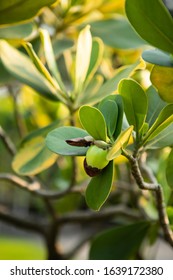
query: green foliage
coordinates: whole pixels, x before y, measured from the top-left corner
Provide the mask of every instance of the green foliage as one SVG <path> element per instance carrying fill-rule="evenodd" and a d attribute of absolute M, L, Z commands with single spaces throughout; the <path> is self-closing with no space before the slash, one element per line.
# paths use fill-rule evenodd
<path fill-rule="evenodd" d="M 143 221 L 145 222 L 138 222 L 133 224 L 117 227 L 107 230 L 96 236 L 92 242 L 90 252 L 90 259 L 95 260 L 121 260 L 134 259 L 135 255 L 138 251 L 144 239 L 145 238 L 150 226 L 150 223 Z"/>
<path fill-rule="evenodd" d="M 113 162 L 110 162 L 103 170 L 99 175 L 91 179 L 91 180 L 87 187 L 85 195 L 88 206 L 92 209 L 98 211 L 107 199 L 112 187 L 113 175 Z"/>
<path fill-rule="evenodd" d="M 63 259 L 70 255 L 60 252 L 57 246 L 64 225 L 78 223 L 89 237 L 96 231 L 100 231 L 91 243 L 90 259 L 130 259 L 145 258 L 140 245 L 149 246 L 156 241 L 158 236 L 163 233 L 163 237 L 171 233 L 171 225 L 163 223 L 169 218 L 172 224 L 172 215 L 173 115 L 172 71 L 173 67 L 173 20 L 169 11 L 162 0 L 125 0 L 94 1 L 88 0 L 66 1 L 22 1 L 11 1 L 1 1 L 0 16 L 0 100 L 3 105 L 0 109 L 0 145 L 1 159 L 5 158 L 4 164 L 0 166 L 0 178 L 3 182 L 0 191 L 1 202 L 0 217 L 3 221 L 37 232 L 44 239 L 50 259 Z M 28 255 L 21 253 L 22 258 L 30 258 L 29 248 L 16 242 L 20 250 L 22 245 L 28 251 Z M 32 184 L 36 182 L 39 188 L 35 191 Z M 158 49 L 146 47 L 147 42 Z M 19 188 L 25 188 L 28 192 L 22 192 Z M 13 188 L 18 185 L 17 195 Z M 111 229 L 103 231 L 108 224 Z M 170 234 L 168 241 L 172 247 Z M 19 256 L 11 254 L 12 259 Z M 155 220 L 153 227 L 150 220 Z M 156 194 L 156 202 L 152 193 Z M 21 210 L 23 217 L 18 215 Z M 13 171 L 17 174 L 12 174 L 11 163 Z M 50 8 L 42 9 L 46 5 Z M 116 216 L 116 227 L 114 223 Z"/>
<path fill-rule="evenodd" d="M 173 53 L 173 36 L 172 32 L 173 26 L 173 19 L 161 0 L 152 0 L 154 1 L 146 0 L 126 0 L 126 4 L 125 7 L 127 16 L 130 22 L 141 37 L 152 45 L 166 52 Z"/>
<path fill-rule="evenodd" d="M 12 0 L 11 1 L 1 0 L 0 15 L 0 24 L 9 24 L 26 20 L 30 19 L 32 17 L 36 16 L 36 15 L 42 7 L 53 4 L 56 1 L 54 0 L 50 0 L 34 1 L 30 0 L 28 1 Z"/>

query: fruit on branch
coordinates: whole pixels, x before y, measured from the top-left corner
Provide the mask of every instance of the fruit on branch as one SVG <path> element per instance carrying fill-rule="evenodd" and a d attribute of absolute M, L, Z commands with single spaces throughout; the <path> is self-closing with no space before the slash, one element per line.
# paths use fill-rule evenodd
<path fill-rule="evenodd" d="M 84 168 L 87 174 L 91 177 L 97 176 L 102 170 L 104 168 L 108 165 L 109 161 L 106 159 L 107 153 L 108 151 L 98 147 L 95 145 L 91 145 L 86 154 L 86 157 L 84 161 Z"/>

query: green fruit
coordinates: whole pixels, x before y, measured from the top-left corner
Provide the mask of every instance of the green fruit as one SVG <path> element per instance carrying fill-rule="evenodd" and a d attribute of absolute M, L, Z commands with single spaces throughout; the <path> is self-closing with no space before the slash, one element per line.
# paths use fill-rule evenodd
<path fill-rule="evenodd" d="M 86 154 L 86 162 L 89 167 L 96 168 L 100 170 L 107 166 L 109 162 L 106 158 L 107 154 L 107 150 L 103 150 L 103 149 L 98 147 L 94 145 L 88 149 L 88 150 Z"/>

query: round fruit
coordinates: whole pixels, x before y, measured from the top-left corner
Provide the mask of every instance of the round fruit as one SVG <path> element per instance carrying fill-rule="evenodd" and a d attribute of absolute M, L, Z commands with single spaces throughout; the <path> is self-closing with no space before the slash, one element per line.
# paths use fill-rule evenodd
<path fill-rule="evenodd" d="M 102 169 L 107 166 L 109 162 L 106 158 L 107 154 L 107 150 L 103 150 L 103 149 L 98 147 L 95 145 L 92 146 L 91 145 L 86 154 L 86 162 L 88 166 L 93 168 Z"/>

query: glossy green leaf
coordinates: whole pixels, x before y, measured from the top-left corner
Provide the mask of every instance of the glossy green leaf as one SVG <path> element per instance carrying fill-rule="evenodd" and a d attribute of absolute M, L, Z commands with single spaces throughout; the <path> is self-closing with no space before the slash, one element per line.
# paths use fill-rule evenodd
<path fill-rule="evenodd" d="M 92 37 L 90 32 L 90 28 L 91 27 L 87 26 L 80 32 L 77 43 L 76 58 L 75 78 L 75 88 L 76 92 L 80 91 L 86 78 L 90 64 L 90 60 L 92 48 Z"/>
<path fill-rule="evenodd" d="M 13 160 L 12 165 L 13 168 L 16 173 L 23 175 L 35 175 L 48 168 L 56 161 L 57 157 L 58 156 L 54 154 L 49 150 L 48 149 L 45 144 L 45 138 L 48 132 L 49 132 L 53 129 L 58 126 L 57 124 L 53 124 L 46 127 L 37 130 L 33 132 L 24 138 L 20 145 L 19 149 L 16 154 Z"/>
<path fill-rule="evenodd" d="M 60 127 L 52 131 L 47 135 L 46 140 L 46 144 L 49 149 L 53 152 L 57 154 L 63 155 L 74 156 L 81 156 L 85 155 L 88 148 L 84 147 L 80 147 L 72 146 L 66 143 L 66 139 L 67 140 L 75 138 L 82 138 L 86 136 L 88 136 L 88 134 L 86 131 L 79 128 L 67 126 L 68 127 Z"/>
<path fill-rule="evenodd" d="M 107 160 L 112 160 L 121 154 L 122 148 L 125 148 L 129 141 L 129 139 L 131 135 L 133 130 L 133 126 L 131 126 L 128 128 L 119 135 L 112 147 L 109 151 L 107 155 Z"/>
<path fill-rule="evenodd" d="M 113 178 L 113 162 L 110 162 L 102 171 L 99 175 L 92 178 L 86 190 L 85 196 L 87 204 L 92 210 L 98 211 L 105 202 L 111 190 Z"/>
<path fill-rule="evenodd" d="M 110 138 L 112 138 L 114 134 L 116 127 L 118 116 L 118 107 L 115 101 L 110 99 L 107 99 L 105 100 L 99 104 L 99 109 L 102 113 L 105 119 L 107 127 L 107 133 Z"/>
<path fill-rule="evenodd" d="M 152 64 L 161 65 L 159 66 L 173 67 L 173 59 L 170 54 L 162 51 L 158 49 L 153 49 L 155 50 L 147 50 L 143 52 L 142 57 L 144 60 Z"/>
<path fill-rule="evenodd" d="M 9 1 L 5 0 L 1 0 L 0 11 L 0 24 L 9 24 L 13 23 L 27 20 L 35 16 L 39 11 L 39 10 L 45 6 L 47 6 L 52 4 L 57 1 L 53 0 L 47 0 L 37 1 L 29 0 L 25 1 L 17 0 L 11 0 Z"/>
<path fill-rule="evenodd" d="M 131 79 L 123 79 L 119 84 L 118 90 L 119 92 L 122 96 L 123 97 L 124 109 L 129 124 L 134 126 L 134 130 L 139 133 L 139 131 L 142 127 L 145 121 L 148 105 L 147 97 L 145 92 L 139 84 L 135 81 Z"/>
<path fill-rule="evenodd" d="M 6 42 L 2 40 L 0 40 L 0 56 L 3 63 L 5 67 L 9 72 L 9 73 L 21 82 L 26 84 L 30 86 L 35 89 L 38 93 L 47 98 L 51 100 L 58 101 L 58 98 L 56 94 L 57 94 L 55 89 L 40 73 L 35 66 L 28 57 L 20 52 L 16 49 L 11 46 Z"/>
<path fill-rule="evenodd" d="M 94 104 L 98 102 L 105 97 L 111 94 L 116 91 L 119 83 L 123 78 L 128 78 L 132 73 L 135 69 L 137 65 L 136 63 L 129 66 L 124 66 L 115 71 L 115 72 L 114 76 L 106 81 L 100 88 L 96 94 L 88 98 L 87 102 L 91 104 Z"/>
<path fill-rule="evenodd" d="M 146 42 L 137 35 L 132 28 L 128 22 L 124 17 L 118 17 L 116 18 L 100 20 L 93 22 L 90 23 L 91 27 L 91 31 L 93 36 L 97 36 L 101 38 L 105 44 L 111 47 L 121 49 L 126 49 L 137 48 L 142 46 L 146 44 Z"/>
<path fill-rule="evenodd" d="M 79 115 L 81 123 L 85 130 L 96 140 L 101 140 L 106 141 L 107 139 L 107 132 L 106 123 L 103 114 L 96 108 L 85 105 L 81 107 L 79 111 Z"/>
<path fill-rule="evenodd" d="M 149 127 L 153 125 L 153 124 L 156 120 L 162 109 L 167 105 L 160 97 L 156 89 L 152 86 L 150 86 L 147 90 L 146 92 L 148 101 L 148 109 L 147 114 L 146 121 L 149 125 Z"/>
<path fill-rule="evenodd" d="M 173 104 L 170 104 L 163 108 L 158 117 L 152 126 L 149 130 L 144 138 L 144 143 L 149 141 L 153 139 L 154 138 L 167 127 L 173 122 Z"/>
<path fill-rule="evenodd" d="M 59 87 L 63 90 L 65 90 L 65 86 L 63 84 L 58 68 L 55 57 L 52 44 L 51 41 L 48 31 L 45 29 L 40 29 L 40 34 L 44 49 L 44 52 L 49 69 L 51 72 L 54 78 L 55 78 L 57 82 Z"/>
<path fill-rule="evenodd" d="M 166 52 L 173 53 L 173 19 L 161 0 L 152 0 L 154 1 L 148 0 L 126 0 L 125 5 L 126 14 L 130 22 L 135 29 L 141 37 L 152 45 Z"/>
<path fill-rule="evenodd" d="M 122 130 L 123 119 L 124 113 L 124 109 L 122 96 L 118 94 L 115 95 L 115 100 L 118 107 L 118 117 L 117 122 L 116 129 L 113 136 L 115 140 L 118 137 Z"/>
<path fill-rule="evenodd" d="M 0 39 L 20 39 L 28 37 L 30 35 L 31 35 L 35 28 L 35 25 L 32 23 L 27 23 L 25 24 L 21 24 L 9 26 L 1 26 L 0 29 Z"/>
<path fill-rule="evenodd" d="M 166 178 L 168 183 L 172 190 L 173 188 L 173 149 L 172 149 L 168 157 L 167 161 L 166 174 Z"/>
<path fill-rule="evenodd" d="M 146 142 L 145 149 L 159 149 L 170 146 L 173 146 L 173 124 L 170 124 L 169 126 L 162 131 L 155 137 L 150 141 Z"/>
<path fill-rule="evenodd" d="M 164 67 L 156 65 L 155 65 L 152 70 L 151 72 L 151 76 L 150 78 L 152 83 L 158 90 L 158 92 L 161 98 L 165 101 L 169 103 L 173 103 L 173 68 L 168 67 Z"/>
<path fill-rule="evenodd" d="M 141 221 L 133 224 L 115 227 L 111 229 L 106 230 L 96 236 L 92 242 L 90 251 L 89 258 L 93 260 L 124 260 L 135 259 L 137 253 L 141 246 L 144 239 L 147 234 L 150 227 L 150 223 L 145 221 Z"/>

